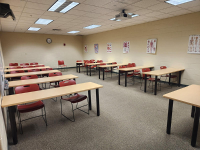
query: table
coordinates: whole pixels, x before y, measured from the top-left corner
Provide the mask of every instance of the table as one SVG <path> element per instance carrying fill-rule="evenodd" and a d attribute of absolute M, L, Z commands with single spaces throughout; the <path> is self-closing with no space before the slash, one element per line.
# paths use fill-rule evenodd
<path fill-rule="evenodd" d="M 18 67 L 24 68 L 22 67 L 24 66 L 6 66 L 3 68 L 5 68 Z M 35 65 L 23 65 L 26 66 L 37 66 Z M 44 65 L 42 64 L 37 64 L 40 65 Z"/>
<path fill-rule="evenodd" d="M 144 75 L 145 73 L 145 79 L 144 92 L 146 92 L 147 76 L 148 75 L 154 75 L 155 77 L 155 84 L 154 91 L 154 95 L 157 95 L 157 76 L 160 76 L 165 74 L 169 74 L 169 84 L 170 86 L 170 81 L 171 73 L 179 72 L 179 76 L 178 85 L 180 88 L 181 76 L 181 72 L 185 70 L 186 69 L 174 68 L 165 68 L 167 69 L 163 69 L 147 72 L 143 72 Z"/>
<path fill-rule="evenodd" d="M 125 87 L 127 87 L 127 73 L 130 71 L 132 71 L 140 69 L 148 68 L 152 68 L 155 66 L 138 66 L 140 67 L 134 67 L 124 68 L 120 68 L 116 69 L 119 70 L 118 84 L 120 85 L 120 71 L 124 71 L 125 73 Z"/>
<path fill-rule="evenodd" d="M 199 123 L 200 103 L 200 85 L 191 85 L 184 88 L 174 91 L 170 93 L 168 93 L 162 96 L 169 99 L 168 115 L 167 126 L 167 134 L 170 134 L 171 130 L 172 113 L 173 107 L 173 102 L 174 100 L 177 101 L 188 104 L 188 105 L 192 105 L 192 112 L 193 114 L 195 110 L 195 113 L 193 127 L 191 142 L 191 144 L 194 148 L 196 145 L 197 136 Z"/>
<path fill-rule="evenodd" d="M 103 72 L 103 79 L 104 81 L 105 68 L 110 67 L 111 67 L 111 77 L 112 75 L 113 66 L 114 67 L 125 65 L 129 65 L 127 63 L 125 64 L 118 64 L 106 65 L 102 65 L 98 67 L 101 68 L 102 68 Z M 100 78 L 100 70 L 102 69 L 99 69 L 99 80 Z"/>
<path fill-rule="evenodd" d="M 23 76 L 36 75 L 47 74 L 57 72 L 61 72 L 58 70 L 49 70 L 47 71 L 43 71 L 33 72 L 21 73 L 9 74 L 5 74 L 4 77 L 7 78 L 19 77 Z"/>
<path fill-rule="evenodd" d="M 8 107 L 8 110 L 10 119 L 11 127 L 11 131 L 13 139 L 13 143 L 16 144 L 18 143 L 17 134 L 17 130 L 15 116 L 15 105 L 23 104 L 26 103 L 35 102 L 40 100 L 44 100 L 61 96 L 68 95 L 85 91 L 88 91 L 89 105 L 89 109 L 92 110 L 91 99 L 91 90 L 96 89 L 96 94 L 97 116 L 100 116 L 99 96 L 99 88 L 101 88 L 104 86 L 91 82 L 86 82 L 88 83 L 84 83 L 68 86 L 55 88 L 37 91 L 19 94 L 14 95 L 4 96 L 2 100 L 2 103 L 1 108 Z"/>
<path fill-rule="evenodd" d="M 78 67 L 79 69 L 79 74 L 80 72 L 80 67 L 83 63 L 84 65 L 84 62 L 76 62 L 76 69 L 78 73 Z"/>
<path fill-rule="evenodd" d="M 90 77 L 91 75 L 91 66 L 96 65 L 99 65 L 103 63 L 110 64 L 114 63 L 112 62 L 102 62 L 100 63 L 88 63 L 86 64 L 87 72 L 87 76 L 88 74 L 88 66 L 90 66 L 89 69 L 90 67 Z M 97 70 L 97 67 L 96 68 Z"/>
<path fill-rule="evenodd" d="M 18 71 L 23 70 L 27 70 L 38 69 L 42 69 L 51 68 L 48 66 L 44 66 L 46 67 L 39 67 L 27 68 L 23 68 L 19 69 L 21 68 L 15 69 L 5 69 L 4 72 Z"/>

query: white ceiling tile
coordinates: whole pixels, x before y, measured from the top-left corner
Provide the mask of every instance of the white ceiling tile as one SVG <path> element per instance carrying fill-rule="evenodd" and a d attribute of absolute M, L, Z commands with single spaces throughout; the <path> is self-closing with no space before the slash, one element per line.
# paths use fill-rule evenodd
<path fill-rule="evenodd" d="M 39 18 L 37 17 L 20 17 L 20 20 L 31 21 L 35 21 Z"/>
<path fill-rule="evenodd" d="M 23 13 L 22 12 L 21 17 L 31 17 L 29 18 L 35 17 L 33 18 L 38 18 L 42 15 L 38 14 L 27 13 Z"/>
<path fill-rule="evenodd" d="M 99 8 L 101 7 L 98 8 L 94 10 L 93 11 L 93 12 L 101 14 L 107 14 L 113 11 L 114 10 L 112 10 L 105 8 Z"/>
<path fill-rule="evenodd" d="M 182 10 L 184 9 L 177 11 L 175 11 L 168 14 L 178 15 L 182 15 L 185 14 L 192 13 L 192 11 L 186 10 Z"/>
<path fill-rule="evenodd" d="M 97 13 L 91 12 L 93 13 L 88 13 L 83 15 L 83 16 L 93 18 L 97 18 L 101 16 L 102 15 Z"/>
<path fill-rule="evenodd" d="M 55 16 L 42 15 L 41 17 L 40 15 L 40 18 L 45 19 L 55 20 L 59 18 Z"/>
<path fill-rule="evenodd" d="M 155 17 L 161 15 L 165 14 L 157 11 L 156 13 L 155 11 L 150 13 L 145 14 L 145 16 Z"/>
<path fill-rule="evenodd" d="M 24 7 L 22 7 L 10 5 L 10 7 L 13 12 L 13 13 L 18 12 L 22 12 Z"/>
<path fill-rule="evenodd" d="M 14 6 L 24 7 L 26 3 L 26 1 L 16 0 L 1 0 L 1 3 L 7 3 Z"/>
<path fill-rule="evenodd" d="M 107 4 L 102 6 L 102 7 L 114 10 L 119 11 L 120 11 L 126 7 L 127 6 L 129 5 L 127 4 L 121 3 L 119 2 L 113 1 Z"/>
<path fill-rule="evenodd" d="M 27 8 L 24 8 L 23 12 L 35 14 L 40 14 L 41 16 L 44 12 L 45 14 L 45 10 L 39 10 Z"/>
<path fill-rule="evenodd" d="M 138 10 L 134 12 L 135 14 L 142 15 L 147 14 L 153 12 L 152 10 L 144 9 L 140 9 L 142 10 Z"/>
<path fill-rule="evenodd" d="M 160 10 L 161 12 L 168 13 L 175 11 L 178 11 L 182 9 L 176 6 L 171 6 L 171 7 L 164 9 Z"/>
<path fill-rule="evenodd" d="M 46 10 L 46 11 L 51 7 L 48 5 L 39 3 L 27 2 L 25 6 L 25 8 L 30 8 L 35 9 Z"/>
<path fill-rule="evenodd" d="M 184 8 L 188 9 L 186 8 L 194 7 L 200 5 L 200 0 L 195 0 L 190 2 L 189 2 L 179 5 L 177 6 L 179 7 Z"/>
<path fill-rule="evenodd" d="M 159 1 L 155 0 L 144 0 L 140 1 L 136 3 L 132 4 L 135 6 L 141 7 L 144 8 L 150 8 L 148 7 L 161 3 Z"/>
<path fill-rule="evenodd" d="M 98 6 L 102 6 L 112 1 L 113 0 L 87 0 L 83 2 L 85 4 L 97 6 L 100 7 Z"/>
<path fill-rule="evenodd" d="M 188 8 L 187 9 L 194 12 L 200 11 L 200 5 L 197 6 Z"/>
<path fill-rule="evenodd" d="M 55 0 L 28 0 L 28 2 L 33 2 L 41 4 L 47 4 L 51 6 L 52 5 L 57 1 Z"/>
<path fill-rule="evenodd" d="M 133 4 L 142 0 L 115 0 L 115 1 L 126 4 Z"/>
<path fill-rule="evenodd" d="M 48 11 L 47 11 L 42 15 L 53 16 L 60 17 L 64 15 L 63 13 L 54 12 Z"/>
<path fill-rule="evenodd" d="M 74 15 L 81 16 L 89 12 L 83 11 L 72 9 L 65 14 L 70 15 Z"/>
<path fill-rule="evenodd" d="M 94 10 L 98 8 L 98 7 L 93 6 L 84 4 L 80 4 L 74 8 L 72 9 L 84 11 L 89 11 L 89 12 Z"/>
<path fill-rule="evenodd" d="M 142 8 L 137 6 L 131 5 L 129 5 L 124 8 L 126 11 L 127 12 L 133 13 L 138 10 L 141 10 Z"/>
<path fill-rule="evenodd" d="M 167 3 L 158 3 L 160 4 L 156 4 L 152 6 L 148 7 L 148 9 L 156 11 L 157 10 L 161 10 L 167 8 L 171 8 L 169 7 L 173 6 Z"/>

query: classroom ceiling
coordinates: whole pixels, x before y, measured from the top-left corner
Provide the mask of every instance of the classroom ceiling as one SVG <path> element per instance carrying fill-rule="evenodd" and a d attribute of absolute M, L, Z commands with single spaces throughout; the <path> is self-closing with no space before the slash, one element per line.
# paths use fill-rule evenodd
<path fill-rule="evenodd" d="M 11 17 L 5 18 L 0 18 L 0 31 L 9 32 L 39 33 L 42 34 L 49 34 L 72 35 L 66 32 L 73 31 L 81 31 L 74 35 L 87 35 L 106 31 L 129 26 L 143 23 L 162 19 L 171 17 L 190 13 L 200 11 L 200 0 L 197 0 L 176 6 L 174 6 L 164 2 L 166 0 L 72 0 L 80 3 L 79 5 L 64 14 L 62 13 L 46 11 L 58 0 L 0 0 L 0 2 L 4 3 L 8 3 L 13 11 L 16 17 L 16 21 L 13 21 Z M 140 16 L 124 21 L 113 21 L 109 20 L 119 13 L 123 9 L 125 9 L 127 13 L 132 13 L 137 14 Z M 34 24 L 38 18 L 49 19 L 55 20 L 51 24 L 45 25 Z M 100 25 L 102 26 L 94 29 L 83 29 L 83 27 L 93 24 Z M 37 27 L 42 28 L 38 31 L 28 31 L 28 27 Z M 61 29 L 61 31 L 52 31 L 52 29 Z"/>

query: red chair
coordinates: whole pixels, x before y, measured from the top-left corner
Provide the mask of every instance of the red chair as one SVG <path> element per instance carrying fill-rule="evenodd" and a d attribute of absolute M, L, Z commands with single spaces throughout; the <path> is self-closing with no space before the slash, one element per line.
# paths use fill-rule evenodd
<path fill-rule="evenodd" d="M 23 67 L 17 66 L 12 66 L 14 67 L 10 67 L 10 69 L 21 69 Z"/>
<path fill-rule="evenodd" d="M 171 75 L 171 76 L 168 74 L 164 75 L 161 75 L 160 80 L 162 77 L 166 77 L 165 82 L 168 80 L 166 79 L 170 77 L 170 79 L 171 78 L 174 79 L 177 78 L 177 75 Z M 167 69 L 167 67 L 165 66 L 161 66 L 160 69 Z"/>
<path fill-rule="evenodd" d="M 9 66 L 18 66 L 18 63 L 9 63 Z"/>
<path fill-rule="evenodd" d="M 149 83 L 149 88 L 151 83 L 152 83 L 152 93 L 154 88 L 153 87 L 153 82 L 155 82 L 155 78 L 152 78 L 151 75 L 147 75 L 147 81 L 151 81 Z M 147 72 L 151 71 L 150 68 L 146 68 L 142 69 L 142 72 Z M 142 75 L 142 80 L 146 79 L 145 78 L 145 74 Z M 161 88 L 161 83 L 158 82 L 159 85 L 160 83 L 160 90 Z M 142 81 L 141 83 L 141 85 L 140 90 L 142 86 Z M 157 81 L 160 81 L 160 79 L 157 79 Z"/>
<path fill-rule="evenodd" d="M 127 75 L 127 77 L 136 76 L 140 76 L 141 74 L 140 75 L 140 70 L 134 70 L 133 73 Z M 129 63 L 127 66 L 127 68 L 132 67 L 136 67 L 136 64 L 134 63 Z"/>
<path fill-rule="evenodd" d="M 106 77 L 107 77 L 107 73 L 112 71 L 107 68 L 105 68 L 104 71 L 106 73 Z M 106 65 L 106 63 L 100 63 L 100 66 Z M 102 72 L 103 70 L 103 68 L 101 67 Z"/>
<path fill-rule="evenodd" d="M 49 73 L 49 77 L 60 76 L 63 74 L 60 72 L 56 72 L 54 73 Z M 52 85 L 54 87 L 58 87 L 60 86 L 56 83 L 59 83 L 59 81 L 55 82 L 50 82 L 49 89 Z M 54 84 L 53 85 L 53 83 L 54 83 Z"/>
<path fill-rule="evenodd" d="M 53 69 L 53 68 L 43 68 L 42 71 L 54 70 Z M 42 74 L 42 77 L 46 77 L 44 76 L 48 77 L 48 74 Z"/>
<path fill-rule="evenodd" d="M 30 65 L 38 65 L 38 63 L 36 62 L 32 62 L 34 63 L 30 63 Z"/>
<path fill-rule="evenodd" d="M 124 64 L 123 66 L 119 66 L 119 70 L 121 68 L 127 68 Z M 126 73 L 124 71 L 120 71 L 120 73 L 123 73 L 121 74 Z"/>
<path fill-rule="evenodd" d="M 64 69 L 68 66 L 64 64 L 64 60 L 58 60 L 58 68 Z"/>
<path fill-rule="evenodd" d="M 20 73 L 24 73 L 24 70 L 14 70 L 16 71 L 11 71 L 10 74 Z"/>
<path fill-rule="evenodd" d="M 82 95 L 77 93 L 75 94 L 73 94 L 75 95 L 68 98 L 64 98 L 62 95 L 60 100 L 61 106 L 61 114 L 69 120 L 73 122 L 75 122 L 74 112 L 75 110 L 79 110 L 89 115 L 89 103 L 86 95 Z M 71 102 L 73 115 L 73 120 L 70 119 L 62 113 L 62 100 L 68 101 Z M 61 87 L 66 86 L 74 85 L 77 83 L 73 80 L 66 80 L 59 83 L 60 88 Z M 77 107 L 78 106 L 78 102 L 81 102 L 87 99 L 88 104 L 87 105 L 83 105 L 83 106 Z M 85 111 L 79 108 L 83 107 L 86 106 L 88 106 L 88 112 L 85 112 Z M 73 109 L 73 104 L 77 104 L 76 105 L 76 109 Z"/>
<path fill-rule="evenodd" d="M 31 75 L 27 76 L 22 76 L 21 79 L 22 80 L 35 79 L 39 78 L 38 77 L 37 75 Z"/>
<path fill-rule="evenodd" d="M 28 70 L 28 72 L 37 72 L 41 70 L 39 69 L 30 69 L 32 70 Z"/>
<path fill-rule="evenodd" d="M 46 126 L 47 126 L 46 112 L 45 109 L 44 103 L 41 101 L 37 101 L 39 102 L 35 102 L 30 104 L 21 105 L 17 105 L 18 114 L 18 118 L 19 122 L 20 133 L 23 133 L 22 126 L 22 122 L 29 119 L 32 119 L 30 118 L 24 120 L 21 120 L 20 114 L 22 113 L 26 113 L 35 111 L 41 109 L 42 109 L 42 115 L 39 115 L 42 116 L 45 122 Z M 28 92 L 39 91 L 39 86 L 36 84 L 31 84 L 33 85 L 29 85 L 19 86 L 15 88 L 15 94 L 27 93 Z M 43 113 L 43 108 L 45 113 L 44 115 Z M 38 117 L 39 117 L 39 116 L 35 116 Z M 35 118 L 34 116 L 33 118 Z"/>
<path fill-rule="evenodd" d="M 23 68 L 34 68 L 34 66 L 23 66 Z"/>
<path fill-rule="evenodd" d="M 95 61 L 96 60 L 92 59 L 91 58 L 90 63 L 95 63 Z"/>
<path fill-rule="evenodd" d="M 97 63 L 103 63 L 103 60 L 97 60 Z"/>
<path fill-rule="evenodd" d="M 30 64 L 28 63 L 24 63 L 20 64 L 20 66 L 25 66 Z"/>

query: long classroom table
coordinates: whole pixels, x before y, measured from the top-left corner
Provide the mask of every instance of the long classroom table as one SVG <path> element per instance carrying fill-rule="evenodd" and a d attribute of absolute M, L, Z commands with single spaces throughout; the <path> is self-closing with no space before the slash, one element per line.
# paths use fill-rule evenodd
<path fill-rule="evenodd" d="M 18 66 L 7 66 L 3 67 L 8 69 L 12 67 L 19 67 L 23 68 L 25 66 L 38 66 L 36 65 L 26 65 L 20 66 L 22 65 Z M 42 64 L 37 64 L 40 65 L 44 65 Z"/>
<path fill-rule="evenodd" d="M 28 68 L 24 68 L 10 69 L 5 69 L 4 72 L 18 71 L 25 70 L 23 71 L 27 70 L 38 69 L 42 69 L 51 68 L 48 66 L 44 66 L 46 67 L 38 67 Z"/>
<path fill-rule="evenodd" d="M 180 102 L 190 105 L 192 105 L 192 116 L 191 114 L 192 118 L 194 113 L 195 113 L 194 118 L 193 128 L 191 142 L 191 144 L 194 148 L 196 145 L 197 136 L 198 132 L 199 120 L 200 114 L 199 116 L 200 110 L 200 85 L 191 85 L 184 88 L 168 93 L 162 96 L 165 98 L 169 99 L 168 113 L 167 126 L 167 134 L 170 134 L 171 130 L 172 113 L 173 111 L 173 102 L 174 100 Z"/>
<path fill-rule="evenodd" d="M 179 72 L 179 75 L 178 86 L 180 86 L 181 78 L 181 72 L 185 70 L 186 69 L 171 68 L 165 68 L 167 69 L 163 69 L 147 72 L 143 72 L 144 75 L 145 73 L 145 79 L 144 92 L 146 92 L 147 76 L 147 75 L 151 75 L 155 76 L 155 84 L 154 91 L 154 95 L 157 95 L 157 79 L 158 79 L 157 77 L 165 74 L 169 74 L 169 85 L 171 80 L 171 73 Z"/>
<path fill-rule="evenodd" d="M 8 110 L 10 119 L 11 127 L 11 131 L 13 139 L 13 143 L 16 144 L 18 143 L 17 133 L 17 129 L 15 117 L 15 106 L 21 104 L 35 102 L 40 100 L 44 100 L 61 96 L 68 95 L 85 91 L 88 91 L 89 105 L 89 109 L 92 110 L 91 99 L 91 90 L 96 89 L 96 94 L 97 116 L 100 116 L 99 96 L 99 88 L 101 88 L 104 86 L 91 82 L 86 82 L 88 83 L 84 83 L 68 86 L 55 88 L 37 91 L 19 94 L 14 95 L 4 96 L 2 100 L 2 104 L 1 107 L 3 108 L 8 107 Z"/>
<path fill-rule="evenodd" d="M 121 68 L 115 70 L 119 70 L 118 84 L 120 85 L 120 73 L 121 71 L 125 72 L 125 87 L 127 87 L 127 76 L 128 72 L 140 69 L 148 68 L 152 68 L 155 66 L 140 66 L 136 67 L 122 68 Z"/>
<path fill-rule="evenodd" d="M 129 65 L 126 63 L 124 64 L 117 64 L 107 65 L 103 65 L 99 66 L 99 80 L 100 78 L 100 72 L 102 68 L 103 72 L 103 79 L 104 81 L 105 68 L 109 68 L 110 66 L 111 70 L 111 77 L 112 75 L 113 67 L 115 67 L 125 65 Z"/>

